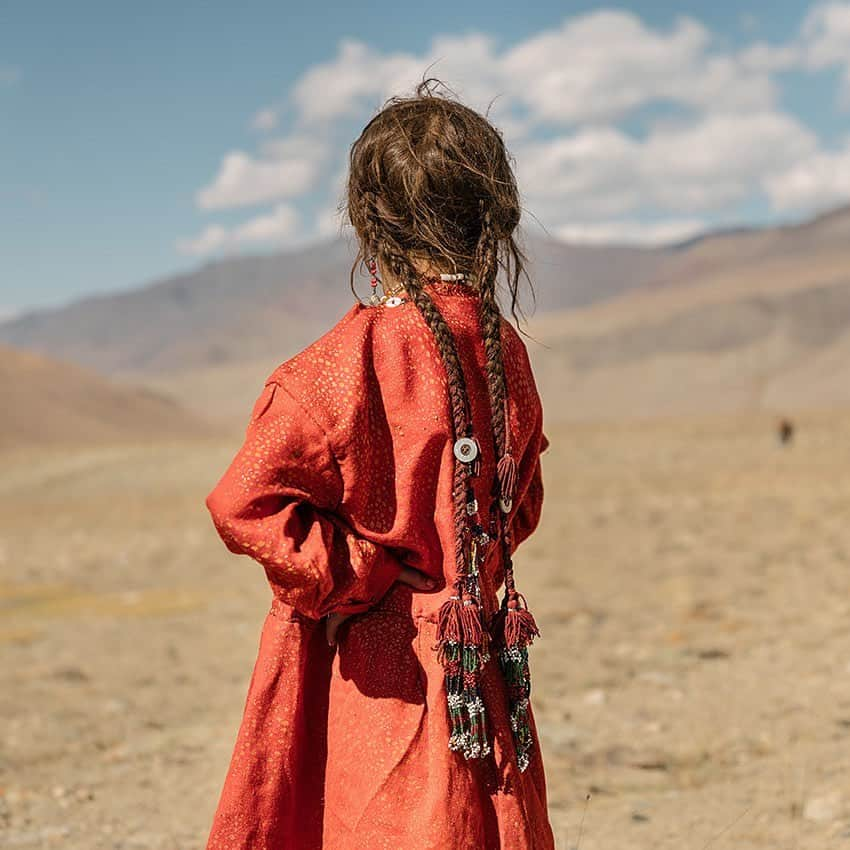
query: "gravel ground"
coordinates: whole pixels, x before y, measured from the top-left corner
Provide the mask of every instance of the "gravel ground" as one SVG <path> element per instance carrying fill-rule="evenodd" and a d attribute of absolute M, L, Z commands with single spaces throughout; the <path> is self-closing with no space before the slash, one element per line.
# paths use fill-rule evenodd
<path fill-rule="evenodd" d="M 551 426 L 544 476 L 547 493 L 541 528 L 518 552 L 517 569 L 544 633 L 532 650 L 535 708 L 547 770 L 551 811 L 560 850 L 850 848 L 850 597 L 846 590 L 850 555 L 850 415 L 827 413 L 800 418 L 795 444 L 780 448 L 768 417 L 723 418 L 624 425 Z M 227 553 L 210 524 L 202 501 L 238 445 L 234 440 L 26 452 L 6 455 L 0 487 L 0 847 L 187 850 L 203 848 L 239 722 L 270 594 L 260 566 Z"/>

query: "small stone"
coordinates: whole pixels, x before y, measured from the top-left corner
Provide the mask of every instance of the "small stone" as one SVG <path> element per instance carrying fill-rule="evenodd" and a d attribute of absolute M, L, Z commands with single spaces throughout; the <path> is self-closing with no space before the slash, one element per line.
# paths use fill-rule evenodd
<path fill-rule="evenodd" d="M 842 797 L 840 791 L 834 791 L 818 796 L 809 798 L 805 803 L 803 809 L 803 817 L 808 820 L 818 823 L 826 823 L 836 820 L 840 814 L 842 803 Z"/>
<path fill-rule="evenodd" d="M 70 828 L 66 826 L 51 826 L 43 828 L 40 832 L 40 836 L 43 840 L 52 841 L 56 839 L 65 838 L 70 834 Z"/>
<path fill-rule="evenodd" d="M 71 682 L 81 682 L 88 681 L 89 677 L 82 669 L 75 667 L 69 667 L 65 668 L 60 668 L 54 671 L 52 675 L 56 678 Z"/>

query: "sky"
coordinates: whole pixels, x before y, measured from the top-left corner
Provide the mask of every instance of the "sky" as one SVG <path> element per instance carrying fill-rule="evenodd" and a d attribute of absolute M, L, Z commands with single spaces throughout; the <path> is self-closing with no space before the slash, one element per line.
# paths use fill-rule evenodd
<path fill-rule="evenodd" d="M 339 211 L 349 146 L 388 96 L 411 92 L 423 75 L 440 77 L 467 104 L 485 113 L 502 131 L 516 171 L 523 202 L 523 229 L 575 241 L 671 242 L 708 229 L 793 221 L 850 201 L 850 2 L 747 2 L 515 3 L 430 0 L 429 4 L 241 2 L 53 2 L 0 0 L 0 317 L 72 301 L 89 294 L 127 289 L 231 254 L 293 249 L 346 231 Z"/>

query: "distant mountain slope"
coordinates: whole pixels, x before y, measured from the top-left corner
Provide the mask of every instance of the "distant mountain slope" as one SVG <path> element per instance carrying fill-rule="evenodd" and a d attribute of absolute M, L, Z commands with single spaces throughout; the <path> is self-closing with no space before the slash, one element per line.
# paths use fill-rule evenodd
<path fill-rule="evenodd" d="M 551 417 L 564 418 L 631 415 L 846 403 L 850 396 L 850 206 L 797 225 L 710 233 L 676 246 L 653 249 L 618 246 L 572 246 L 548 239 L 528 239 L 529 271 L 538 296 L 535 313 L 527 295 L 521 301 L 532 332 L 547 348 L 528 342 Z M 205 266 L 193 272 L 120 294 L 91 297 L 62 308 L 32 313 L 0 324 L 0 341 L 41 351 L 115 375 L 129 376 L 183 401 L 198 415 L 241 422 L 264 374 L 324 332 L 354 301 L 347 284 L 353 248 L 340 239 L 286 255 L 234 258 Z M 367 295 L 368 281 L 359 279 L 360 295 Z"/>
<path fill-rule="evenodd" d="M 144 388 L 120 386 L 79 367 L 67 365 L 37 354 L 0 346 L 0 395 L 3 399 L 3 412 L 0 416 L 0 450 L 30 444 L 65 444 L 90 443 L 129 439 L 142 440 L 161 437 L 181 437 L 211 433 L 209 426 L 183 409 L 173 400 Z"/>
<path fill-rule="evenodd" d="M 14 346 L 36 350 L 107 373 L 160 373 L 168 370 L 205 368 L 277 357 L 281 360 L 303 347 L 342 315 L 355 301 L 348 284 L 353 252 L 346 240 L 338 239 L 300 251 L 265 257 L 240 257 L 209 264 L 191 272 L 126 292 L 88 297 L 64 307 L 32 312 L 0 324 L 0 341 Z M 532 256 L 531 274 L 538 297 L 536 310 L 553 310 L 584 305 L 621 293 L 646 282 L 657 267 L 660 255 L 657 251 L 628 247 L 569 246 L 550 240 L 532 240 L 529 252 Z M 362 298 L 368 295 L 368 280 L 360 278 L 357 286 Z M 527 292 L 521 303 L 527 313 L 533 308 Z"/>
<path fill-rule="evenodd" d="M 623 417 L 752 409 L 791 411 L 802 407 L 850 404 L 850 210 L 846 209 L 801 226 L 765 232 L 746 232 L 710 237 L 691 246 L 679 263 L 680 273 L 687 261 L 692 274 L 677 285 L 660 277 L 652 285 L 581 310 L 539 316 L 532 324 L 532 332 L 546 347 L 530 345 L 539 380 L 550 398 L 550 414 L 555 418 Z"/>

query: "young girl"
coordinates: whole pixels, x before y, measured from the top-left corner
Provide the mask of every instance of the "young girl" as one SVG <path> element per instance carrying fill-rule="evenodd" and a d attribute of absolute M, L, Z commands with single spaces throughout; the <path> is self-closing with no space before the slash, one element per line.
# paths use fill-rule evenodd
<path fill-rule="evenodd" d="M 495 289 L 499 268 L 507 272 L 514 316 L 523 255 L 512 237 L 521 215 L 518 191 L 501 135 L 484 117 L 451 98 L 436 94 L 426 79 L 409 98 L 391 98 L 351 147 L 346 209 L 361 246 L 350 278 L 364 259 L 372 274 L 369 303 L 357 301 L 326 334 L 271 372 L 254 406 L 242 447 L 205 502 L 228 550 L 248 555 L 263 566 L 273 593 L 236 743 L 208 841 L 208 850 L 379 850 L 552 850 L 544 774 L 531 705 L 527 649 L 538 630 L 515 581 L 511 555 L 538 525 L 543 494 L 540 454 L 549 444 L 542 428 L 542 409 L 524 342 L 498 308 Z"/>

